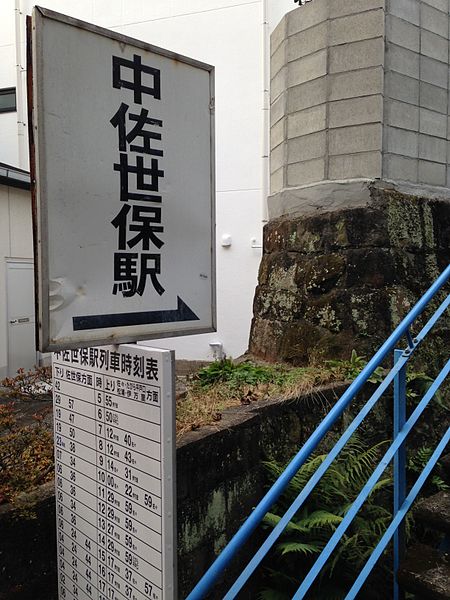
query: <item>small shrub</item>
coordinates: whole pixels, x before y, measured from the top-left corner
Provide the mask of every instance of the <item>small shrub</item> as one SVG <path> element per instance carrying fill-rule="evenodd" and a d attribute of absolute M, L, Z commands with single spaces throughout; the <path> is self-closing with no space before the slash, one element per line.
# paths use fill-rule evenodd
<path fill-rule="evenodd" d="M 237 387 L 241 385 L 256 385 L 260 383 L 266 383 L 273 382 L 281 377 L 280 367 L 273 367 L 268 365 L 262 366 L 257 365 L 251 362 L 246 362 L 235 364 L 229 357 L 222 360 L 214 362 L 200 370 L 197 375 L 197 379 L 201 387 L 207 388 L 219 383 L 227 383 L 232 387 Z"/>
<path fill-rule="evenodd" d="M 41 484 L 52 480 L 54 475 L 53 438 L 51 426 L 45 420 L 44 415 L 34 415 L 34 424 L 22 426 L 17 423 L 14 403 L 0 405 L 0 504 L 10 502 L 14 504 L 21 493 L 30 491 Z"/>
<path fill-rule="evenodd" d="M 35 400 L 51 394 L 52 390 L 52 369 L 48 365 L 47 367 L 40 367 L 27 371 L 23 369 L 19 369 L 15 377 L 6 378 L 0 382 L 3 387 L 7 388 L 10 396 L 18 399 L 27 400 Z"/>
<path fill-rule="evenodd" d="M 362 356 L 358 356 L 355 350 L 353 349 L 349 360 L 343 359 L 331 360 L 325 361 L 325 364 L 338 379 L 350 381 L 355 379 L 367 364 L 367 360 Z M 381 382 L 386 373 L 382 367 L 378 367 L 369 379 L 369 382 L 373 383 L 377 383 Z"/>

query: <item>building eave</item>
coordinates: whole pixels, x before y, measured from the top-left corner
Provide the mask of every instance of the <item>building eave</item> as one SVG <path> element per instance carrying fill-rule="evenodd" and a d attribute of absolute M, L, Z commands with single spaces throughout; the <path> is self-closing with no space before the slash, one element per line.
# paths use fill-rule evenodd
<path fill-rule="evenodd" d="M 0 163 L 0 184 L 8 186 L 26 190 L 30 190 L 31 184 L 30 173 L 24 170 L 2 163 Z"/>

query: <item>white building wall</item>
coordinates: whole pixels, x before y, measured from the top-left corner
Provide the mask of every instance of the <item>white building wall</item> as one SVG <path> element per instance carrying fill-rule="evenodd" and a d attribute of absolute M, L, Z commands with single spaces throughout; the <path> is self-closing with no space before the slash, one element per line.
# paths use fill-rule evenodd
<path fill-rule="evenodd" d="M 220 342 L 226 355 L 237 356 L 246 350 L 252 312 L 253 296 L 261 254 L 261 242 L 265 205 L 267 169 L 266 126 L 263 109 L 268 86 L 267 50 L 268 33 L 286 11 L 295 8 L 292 0 L 76 0 L 41 0 L 40 5 L 120 32 L 212 64 L 216 67 L 216 172 L 218 333 L 156 341 L 151 344 L 175 349 L 178 358 L 212 359 L 210 343 Z M 0 64 L 9 63 L 0 69 L 0 88 L 15 85 L 14 7 L 20 4 L 23 32 L 25 13 L 30 14 L 34 3 L 30 0 L 0 0 Z M 19 150 L 11 114 L 0 115 L 0 161 L 28 169 L 26 156 L 19 164 Z M 225 248 L 220 245 L 223 234 L 232 236 L 232 246 Z M 25 65 L 25 46 L 21 44 L 22 61 Z"/>
<path fill-rule="evenodd" d="M 14 0 L 2 0 L 0 3 L 0 88 L 16 87 L 16 69 L 15 46 L 15 23 Z M 17 129 L 17 117 L 16 113 L 0 113 L 0 161 L 17 166 L 19 161 L 18 152 Z"/>
<path fill-rule="evenodd" d="M 33 259 L 31 206 L 29 192 L 0 184 L 0 379 L 6 376 L 8 350 L 7 341 L 7 317 L 6 262 L 7 258 L 24 259 Z"/>

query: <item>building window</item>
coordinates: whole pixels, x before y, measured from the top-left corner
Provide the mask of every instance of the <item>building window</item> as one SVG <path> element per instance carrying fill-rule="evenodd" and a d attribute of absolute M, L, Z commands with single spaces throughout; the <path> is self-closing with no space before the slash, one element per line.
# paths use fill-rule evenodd
<path fill-rule="evenodd" d="M 16 88 L 5 88 L 0 90 L 0 113 L 7 112 L 12 112 L 16 111 Z"/>

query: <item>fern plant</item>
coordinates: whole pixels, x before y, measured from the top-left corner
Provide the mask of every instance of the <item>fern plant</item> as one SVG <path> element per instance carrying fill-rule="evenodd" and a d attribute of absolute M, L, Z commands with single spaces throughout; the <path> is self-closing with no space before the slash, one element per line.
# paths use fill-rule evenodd
<path fill-rule="evenodd" d="M 270 568 L 266 568 L 265 584 L 259 594 L 260 600 L 284 600 L 292 597 L 299 584 L 343 518 L 378 462 L 381 448 L 385 441 L 367 449 L 355 435 L 328 470 L 294 518 L 288 525 L 275 549 Z M 392 478 L 388 476 L 379 481 L 342 539 L 340 544 L 322 571 L 317 585 L 309 598 L 336 599 L 345 597 L 346 581 L 357 573 L 366 561 L 393 517 L 387 507 L 388 490 L 392 484 Z M 306 462 L 293 479 L 274 512 L 266 515 L 265 525 L 274 528 L 284 513 L 325 458 L 326 454 L 313 456 Z M 281 465 L 271 462 L 266 465 L 272 479 L 278 477 L 284 469 Z"/>
<path fill-rule="evenodd" d="M 424 445 L 408 455 L 407 470 L 408 477 L 415 480 L 420 473 L 421 473 L 431 457 L 434 451 L 432 447 Z M 428 480 L 425 488 L 421 495 L 426 496 L 443 491 L 449 491 L 450 487 L 441 476 L 442 468 L 440 461 L 438 461 L 431 475 Z"/>
<path fill-rule="evenodd" d="M 367 364 L 365 357 L 358 355 L 355 349 L 353 349 L 349 360 L 341 359 L 334 359 L 325 361 L 326 366 L 332 370 L 340 379 L 350 381 L 355 379 Z M 385 375 L 384 369 L 381 367 L 377 367 L 372 375 L 368 380 L 370 383 L 377 383 L 381 382 Z"/>

